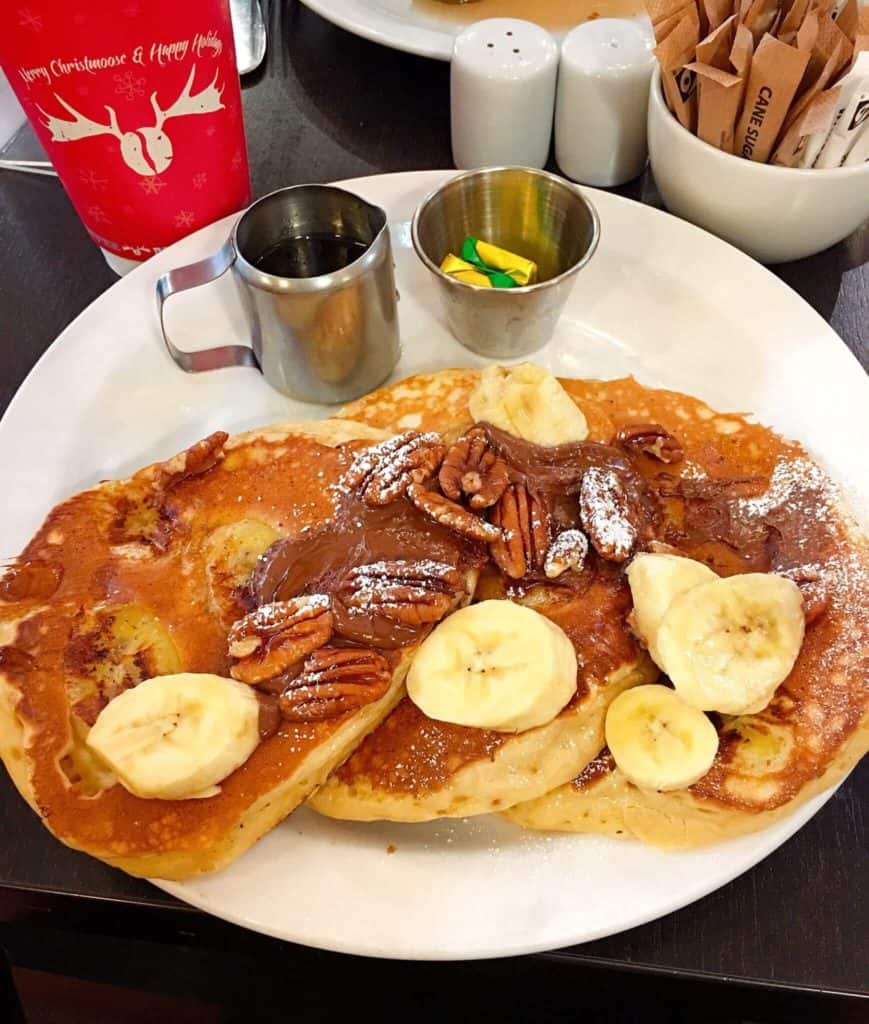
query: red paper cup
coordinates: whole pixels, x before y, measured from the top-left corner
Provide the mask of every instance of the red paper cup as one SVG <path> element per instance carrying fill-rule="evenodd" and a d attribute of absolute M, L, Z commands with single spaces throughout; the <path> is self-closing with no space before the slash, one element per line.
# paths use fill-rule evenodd
<path fill-rule="evenodd" d="M 4 12 L 0 39 L 0 63 L 90 235 L 105 252 L 126 261 L 139 262 L 197 228 L 244 207 L 250 202 L 250 185 L 239 88 L 228 0 L 15 0 Z"/>

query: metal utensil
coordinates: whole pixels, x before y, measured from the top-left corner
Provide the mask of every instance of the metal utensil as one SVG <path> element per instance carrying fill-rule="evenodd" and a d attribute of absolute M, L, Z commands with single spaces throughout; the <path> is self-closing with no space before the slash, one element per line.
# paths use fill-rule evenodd
<path fill-rule="evenodd" d="M 241 215 L 226 243 L 210 258 L 163 274 L 156 283 L 163 339 L 173 360 L 187 373 L 239 365 L 259 367 L 270 385 L 300 401 L 330 403 L 350 401 L 380 385 L 396 366 L 399 354 L 399 335 L 391 244 L 385 211 L 349 192 L 332 186 L 304 185 L 281 189 L 255 202 Z M 230 270 L 238 283 L 251 333 L 251 346 L 233 345 L 193 352 L 178 349 L 166 332 L 164 302 L 173 294 L 208 283 Z M 334 271 L 306 277 L 278 276 L 260 269 L 257 264 L 288 241 L 324 238 L 343 239 L 365 248 L 361 255 Z"/>
<path fill-rule="evenodd" d="M 57 173 L 48 161 L 32 161 L 0 159 L 0 169 L 10 170 L 47 176 L 57 177 Z"/>
<path fill-rule="evenodd" d="M 246 74 L 256 69 L 262 62 L 266 49 L 266 32 L 260 0 L 230 0 L 230 9 L 236 53 L 237 64 L 240 76 Z"/>
<path fill-rule="evenodd" d="M 576 187 L 556 175 L 533 169 L 517 167 L 474 170 L 452 178 L 423 201 L 412 220 L 412 240 L 415 251 L 435 279 L 443 301 L 451 331 L 464 346 L 484 356 L 514 358 L 537 350 L 550 339 L 580 269 L 588 262 L 597 247 L 600 230 L 597 213 Z M 486 241 L 537 262 L 540 283 L 524 287 L 505 289 L 479 287 L 461 282 L 438 269 L 446 253 L 458 253 L 467 235 Z"/>

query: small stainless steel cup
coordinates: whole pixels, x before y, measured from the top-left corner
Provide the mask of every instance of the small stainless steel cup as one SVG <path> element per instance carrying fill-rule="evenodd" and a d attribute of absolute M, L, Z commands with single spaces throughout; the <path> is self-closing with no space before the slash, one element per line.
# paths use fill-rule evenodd
<path fill-rule="evenodd" d="M 197 372 L 235 365 L 258 367 L 269 384 L 292 398 L 307 402 L 330 403 L 350 401 L 380 385 L 394 369 L 399 357 L 399 333 L 391 246 L 385 211 L 353 194 L 332 186 L 304 185 L 280 189 L 253 203 L 240 217 L 226 243 L 211 258 L 165 273 L 156 283 L 163 339 L 173 360 L 186 372 Z M 163 304 L 173 294 L 211 282 L 230 269 L 238 284 L 251 332 L 251 347 L 237 344 L 188 353 L 177 348 L 166 333 Z M 284 239 L 328 235 L 363 243 L 368 247 L 356 260 L 331 273 L 310 277 L 279 277 L 256 268 L 256 262 Z"/>
<path fill-rule="evenodd" d="M 555 175 L 536 169 L 510 167 L 474 170 L 454 177 L 428 196 L 416 211 L 411 228 L 414 250 L 437 281 L 452 334 L 466 347 L 486 357 L 514 358 L 536 351 L 549 340 L 580 270 L 589 260 L 598 244 L 600 229 L 596 211 L 575 186 Z M 466 236 L 478 238 L 537 262 L 540 280 L 537 284 L 509 289 L 481 288 L 458 281 L 438 269 L 446 253 L 459 254 Z"/>

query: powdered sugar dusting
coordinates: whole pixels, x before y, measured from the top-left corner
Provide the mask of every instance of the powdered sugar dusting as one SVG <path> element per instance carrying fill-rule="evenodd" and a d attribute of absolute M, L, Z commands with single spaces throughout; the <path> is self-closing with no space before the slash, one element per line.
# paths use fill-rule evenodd
<path fill-rule="evenodd" d="M 815 516 L 832 518 L 839 499 L 838 492 L 830 479 L 816 463 L 807 458 L 781 460 L 775 466 L 767 491 L 760 496 L 739 500 L 736 507 L 738 512 L 748 517 L 765 517 L 775 510 L 805 514 L 807 507 L 807 496 L 811 495 Z"/>
<path fill-rule="evenodd" d="M 636 528 L 628 517 L 624 490 L 618 476 L 613 470 L 602 467 L 590 467 L 583 476 L 580 492 L 580 505 L 582 524 L 600 552 L 604 550 L 612 557 L 621 561 L 628 557 L 637 539 Z"/>
<path fill-rule="evenodd" d="M 589 547 L 588 539 L 583 532 L 577 529 L 572 529 L 561 532 L 552 543 L 546 553 L 544 564 L 544 571 L 546 576 L 552 580 L 569 570 L 579 571 L 583 566 L 588 553 Z"/>
<path fill-rule="evenodd" d="M 410 600 L 419 599 L 428 594 L 443 593 L 444 583 L 456 574 L 455 568 L 445 563 L 424 559 L 417 561 L 378 561 L 359 566 L 351 572 L 349 580 L 353 593 L 353 602 L 348 605 L 347 610 L 351 615 L 365 615 L 370 613 L 371 606 L 375 605 L 382 610 L 389 607 L 398 607 Z M 400 599 L 396 598 L 396 588 L 403 592 Z"/>
<path fill-rule="evenodd" d="M 369 447 L 357 453 L 347 471 L 335 487 L 340 493 L 350 493 L 377 474 L 378 484 L 384 503 L 398 499 L 413 478 L 411 473 L 407 472 L 407 466 L 416 452 L 423 448 L 442 444 L 440 435 L 434 432 L 420 433 L 410 431 Z"/>
<path fill-rule="evenodd" d="M 288 613 L 298 614 L 307 612 L 313 615 L 318 612 L 327 610 L 330 606 L 330 597 L 324 594 L 303 595 L 288 601 L 282 601 L 272 602 L 261 606 L 252 613 L 249 620 L 252 628 L 265 630 L 275 626 L 286 620 Z"/>

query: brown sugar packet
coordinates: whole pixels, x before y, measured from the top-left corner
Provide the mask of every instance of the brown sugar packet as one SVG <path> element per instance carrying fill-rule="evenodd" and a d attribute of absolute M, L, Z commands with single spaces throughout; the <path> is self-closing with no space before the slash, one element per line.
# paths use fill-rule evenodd
<path fill-rule="evenodd" d="M 777 38 L 789 45 L 795 43 L 798 32 L 803 23 L 810 8 L 810 0 L 794 0 L 777 27 L 776 34 Z"/>
<path fill-rule="evenodd" d="M 843 65 L 843 55 L 846 50 L 849 60 L 852 49 L 852 45 L 847 39 L 843 38 L 837 41 L 833 52 L 820 72 L 809 87 L 802 92 L 797 100 L 793 102 L 785 120 L 780 136 L 781 142 L 785 141 L 792 128 L 803 116 L 805 111 L 816 99 L 834 80 Z M 809 73 L 808 69 L 803 78 Z M 816 128 L 812 131 L 820 130 Z"/>
<path fill-rule="evenodd" d="M 753 40 L 750 32 L 742 24 L 736 25 L 735 15 L 724 24 L 729 27 L 724 39 L 732 40 L 725 61 L 719 59 L 720 48 L 709 52 L 710 59 L 706 63 L 698 61 L 686 66 L 696 73 L 698 96 L 697 135 L 704 141 L 726 152 L 733 152 L 735 125 L 741 106 L 753 49 Z M 710 37 L 698 46 L 697 53 L 699 58 L 706 50 L 705 44 Z"/>
<path fill-rule="evenodd" d="M 777 146 L 770 162 L 782 166 L 794 167 L 800 163 L 800 158 L 810 138 L 818 133 L 828 134 L 836 113 L 841 86 L 837 85 L 816 95 L 805 108 L 802 113 L 790 126 Z"/>
<path fill-rule="evenodd" d="M 669 32 L 678 19 L 676 16 L 681 14 L 685 9 L 695 7 L 695 0 L 645 0 L 645 8 L 655 31 L 656 42 L 660 42 Z M 676 18 L 669 27 L 665 27 L 667 23 Z"/>
<path fill-rule="evenodd" d="M 733 9 L 733 0 L 702 0 L 702 6 L 705 13 L 709 31 L 713 31 L 726 21 L 732 15 Z"/>
<path fill-rule="evenodd" d="M 818 15 L 817 11 L 810 11 L 797 34 L 796 47 L 809 52 L 809 60 L 797 93 L 799 109 L 795 112 L 792 108 L 785 125 L 804 109 L 805 104 L 801 102 L 808 93 L 815 95 L 837 76 L 850 62 L 853 51 L 853 43 L 828 14 Z M 819 89 L 814 86 L 823 76 Z"/>
<path fill-rule="evenodd" d="M 681 124 L 693 132 L 696 124 L 696 78 L 693 71 L 687 70 L 685 65 L 692 61 L 699 38 L 699 17 L 695 6 L 682 10 L 675 25 L 654 49 L 660 65 L 663 92 L 668 105 Z"/>
<path fill-rule="evenodd" d="M 762 38 L 753 55 L 741 114 L 735 132 L 734 153 L 756 162 L 765 162 L 769 157 L 807 65 L 810 54 L 782 42 L 768 33 Z"/>
<path fill-rule="evenodd" d="M 707 65 L 725 71 L 730 71 L 729 59 L 737 24 L 737 14 L 732 14 L 724 22 L 711 32 L 697 44 L 695 52 L 696 62 Z"/>
<path fill-rule="evenodd" d="M 858 28 L 860 8 L 856 0 L 846 0 L 845 4 L 833 16 L 836 24 L 846 37 L 853 42 L 856 36 Z"/>
<path fill-rule="evenodd" d="M 755 46 L 757 46 L 765 34 L 770 31 L 778 14 L 778 0 L 750 0 L 741 5 L 740 11 L 741 15 L 740 20 L 752 34 Z"/>

